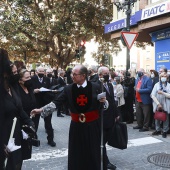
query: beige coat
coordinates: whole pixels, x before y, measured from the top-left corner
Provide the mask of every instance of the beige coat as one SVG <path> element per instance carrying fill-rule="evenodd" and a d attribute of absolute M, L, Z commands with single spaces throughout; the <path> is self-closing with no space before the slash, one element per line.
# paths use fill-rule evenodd
<path fill-rule="evenodd" d="M 121 106 L 125 104 L 124 93 L 123 86 L 121 84 L 117 84 L 115 88 L 116 88 L 117 94 L 116 95 L 118 102 L 118 106 Z"/>

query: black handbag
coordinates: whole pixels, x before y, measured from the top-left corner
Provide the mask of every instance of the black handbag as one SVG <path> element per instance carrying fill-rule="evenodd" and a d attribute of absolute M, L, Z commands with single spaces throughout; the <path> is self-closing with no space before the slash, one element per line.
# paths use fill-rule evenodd
<path fill-rule="evenodd" d="M 111 133 L 108 141 L 108 145 L 109 145 L 115 148 L 122 149 L 126 149 L 127 147 L 128 139 L 128 135 L 127 128 L 126 124 L 118 121 L 116 122 L 115 123 L 115 124 L 112 129 L 112 132 Z"/>

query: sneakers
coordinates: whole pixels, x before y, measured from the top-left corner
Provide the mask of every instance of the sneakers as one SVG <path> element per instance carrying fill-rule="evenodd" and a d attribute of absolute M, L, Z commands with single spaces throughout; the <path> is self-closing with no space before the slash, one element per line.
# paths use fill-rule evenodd
<path fill-rule="evenodd" d="M 161 133 L 161 131 L 155 131 L 151 134 L 154 135 L 160 135 Z"/>
<path fill-rule="evenodd" d="M 163 132 L 162 135 L 163 138 L 166 138 L 167 137 L 167 133 L 165 132 Z"/>

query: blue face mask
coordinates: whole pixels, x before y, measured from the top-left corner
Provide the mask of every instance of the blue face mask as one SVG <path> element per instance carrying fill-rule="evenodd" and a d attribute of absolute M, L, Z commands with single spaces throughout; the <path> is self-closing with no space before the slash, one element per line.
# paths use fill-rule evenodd
<path fill-rule="evenodd" d="M 117 85 L 118 84 L 114 81 L 113 80 L 113 85 Z"/>
<path fill-rule="evenodd" d="M 138 72 L 138 77 L 142 77 L 143 76 L 143 72 L 138 71 L 140 72 Z"/>
<path fill-rule="evenodd" d="M 165 77 L 161 77 L 161 81 L 164 82 L 168 81 L 167 80 L 167 78 Z"/>

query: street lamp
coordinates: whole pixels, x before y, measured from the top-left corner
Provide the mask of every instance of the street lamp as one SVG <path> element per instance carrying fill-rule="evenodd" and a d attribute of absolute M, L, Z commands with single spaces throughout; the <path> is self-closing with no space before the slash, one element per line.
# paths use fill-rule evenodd
<path fill-rule="evenodd" d="M 135 2 L 137 2 L 137 0 L 113 0 L 114 5 L 116 6 L 118 11 L 122 10 L 125 11 L 127 17 L 126 18 L 126 27 L 125 25 L 126 31 L 130 32 L 130 21 L 131 11 L 132 13 L 131 9 L 131 5 L 133 7 Z M 126 55 L 127 59 L 126 57 L 126 70 L 127 72 L 130 67 L 130 50 L 127 46 L 126 48 L 127 49 L 126 52 L 127 53 Z"/>

